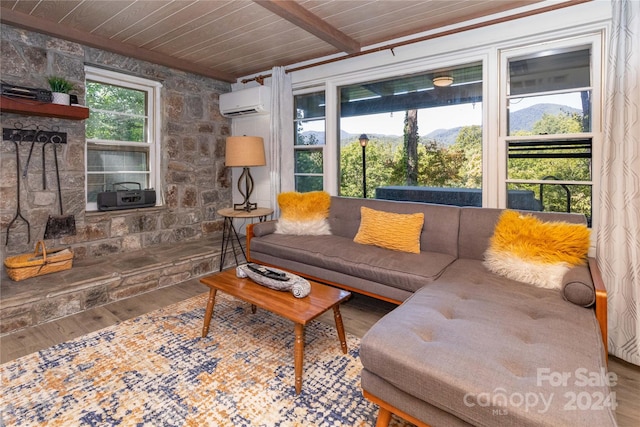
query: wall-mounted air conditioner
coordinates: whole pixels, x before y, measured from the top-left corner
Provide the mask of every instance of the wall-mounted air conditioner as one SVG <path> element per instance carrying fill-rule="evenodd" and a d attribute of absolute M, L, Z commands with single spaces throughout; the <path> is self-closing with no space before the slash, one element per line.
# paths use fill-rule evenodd
<path fill-rule="evenodd" d="M 235 117 L 259 114 L 265 114 L 270 112 L 270 87 L 262 86 L 263 85 L 219 95 L 219 101 L 220 111 L 223 116 L 228 117 Z"/>

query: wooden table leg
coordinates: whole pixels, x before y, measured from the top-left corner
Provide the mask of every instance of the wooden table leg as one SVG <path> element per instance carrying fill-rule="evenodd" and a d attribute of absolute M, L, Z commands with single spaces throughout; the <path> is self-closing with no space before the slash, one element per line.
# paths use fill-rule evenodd
<path fill-rule="evenodd" d="M 300 394 L 302 383 L 303 360 L 304 356 L 304 325 L 297 323 L 295 325 L 294 357 L 295 385 L 296 394 Z"/>
<path fill-rule="evenodd" d="M 212 317 L 215 302 L 215 298 L 217 290 L 214 288 L 210 288 L 208 300 L 204 319 L 204 323 L 202 333 L 203 338 L 207 336 L 209 329 L 210 322 Z"/>
<path fill-rule="evenodd" d="M 342 319 L 338 304 L 333 306 L 334 316 L 337 331 L 343 353 L 346 354 L 348 350 L 347 347 L 345 333 Z"/>

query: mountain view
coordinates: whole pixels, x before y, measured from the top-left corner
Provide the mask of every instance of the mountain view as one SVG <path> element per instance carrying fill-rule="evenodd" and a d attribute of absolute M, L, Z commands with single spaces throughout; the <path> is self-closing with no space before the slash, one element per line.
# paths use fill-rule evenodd
<path fill-rule="evenodd" d="M 581 113 L 581 110 L 563 105 L 555 104 L 537 104 L 512 113 L 510 117 L 512 131 L 525 130 L 531 130 L 534 124 L 542 118 L 544 114 L 556 115 L 562 113 Z M 437 129 L 425 135 L 421 135 L 422 139 L 436 140 L 443 145 L 448 146 L 454 143 L 461 127 L 457 127 L 446 129 Z M 306 139 L 311 138 L 317 140 L 319 144 L 324 144 L 325 140 L 324 132 L 312 131 L 307 131 L 302 134 Z M 374 138 L 379 139 L 401 142 L 403 135 L 368 134 L 370 139 Z M 352 134 L 341 130 L 341 147 L 351 142 L 359 136 L 359 134 Z"/>

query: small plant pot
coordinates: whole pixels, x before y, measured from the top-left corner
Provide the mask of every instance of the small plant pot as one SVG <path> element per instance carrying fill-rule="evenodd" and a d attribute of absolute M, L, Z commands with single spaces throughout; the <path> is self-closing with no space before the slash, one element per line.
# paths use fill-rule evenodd
<path fill-rule="evenodd" d="M 66 105 L 70 105 L 70 95 L 66 93 L 52 92 L 52 103 L 57 104 Z"/>

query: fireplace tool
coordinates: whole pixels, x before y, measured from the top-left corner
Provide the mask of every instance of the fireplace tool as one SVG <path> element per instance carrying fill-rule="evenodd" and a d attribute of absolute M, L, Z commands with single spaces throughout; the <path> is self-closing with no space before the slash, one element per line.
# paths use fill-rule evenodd
<path fill-rule="evenodd" d="M 59 210 L 60 214 L 58 215 L 49 215 L 46 226 L 44 235 L 44 239 L 58 238 L 59 237 L 76 234 L 76 227 L 74 215 L 64 215 L 63 210 L 61 186 L 60 183 L 59 168 L 57 152 L 57 147 L 61 141 L 59 136 L 55 135 L 51 137 L 51 143 L 53 147 L 55 169 L 57 185 Z"/>
<path fill-rule="evenodd" d="M 30 242 L 30 224 L 28 220 L 21 214 L 21 209 L 20 192 L 21 188 L 20 171 L 20 163 L 19 144 L 16 137 L 10 140 L 14 143 L 16 151 L 16 179 L 17 185 L 16 198 L 17 204 L 16 213 L 12 220 L 8 223 L 7 228 L 5 245 L 8 245 L 10 231 L 13 224 L 18 218 L 22 219 L 26 223 L 27 227 L 27 231 L 28 243 Z"/>

